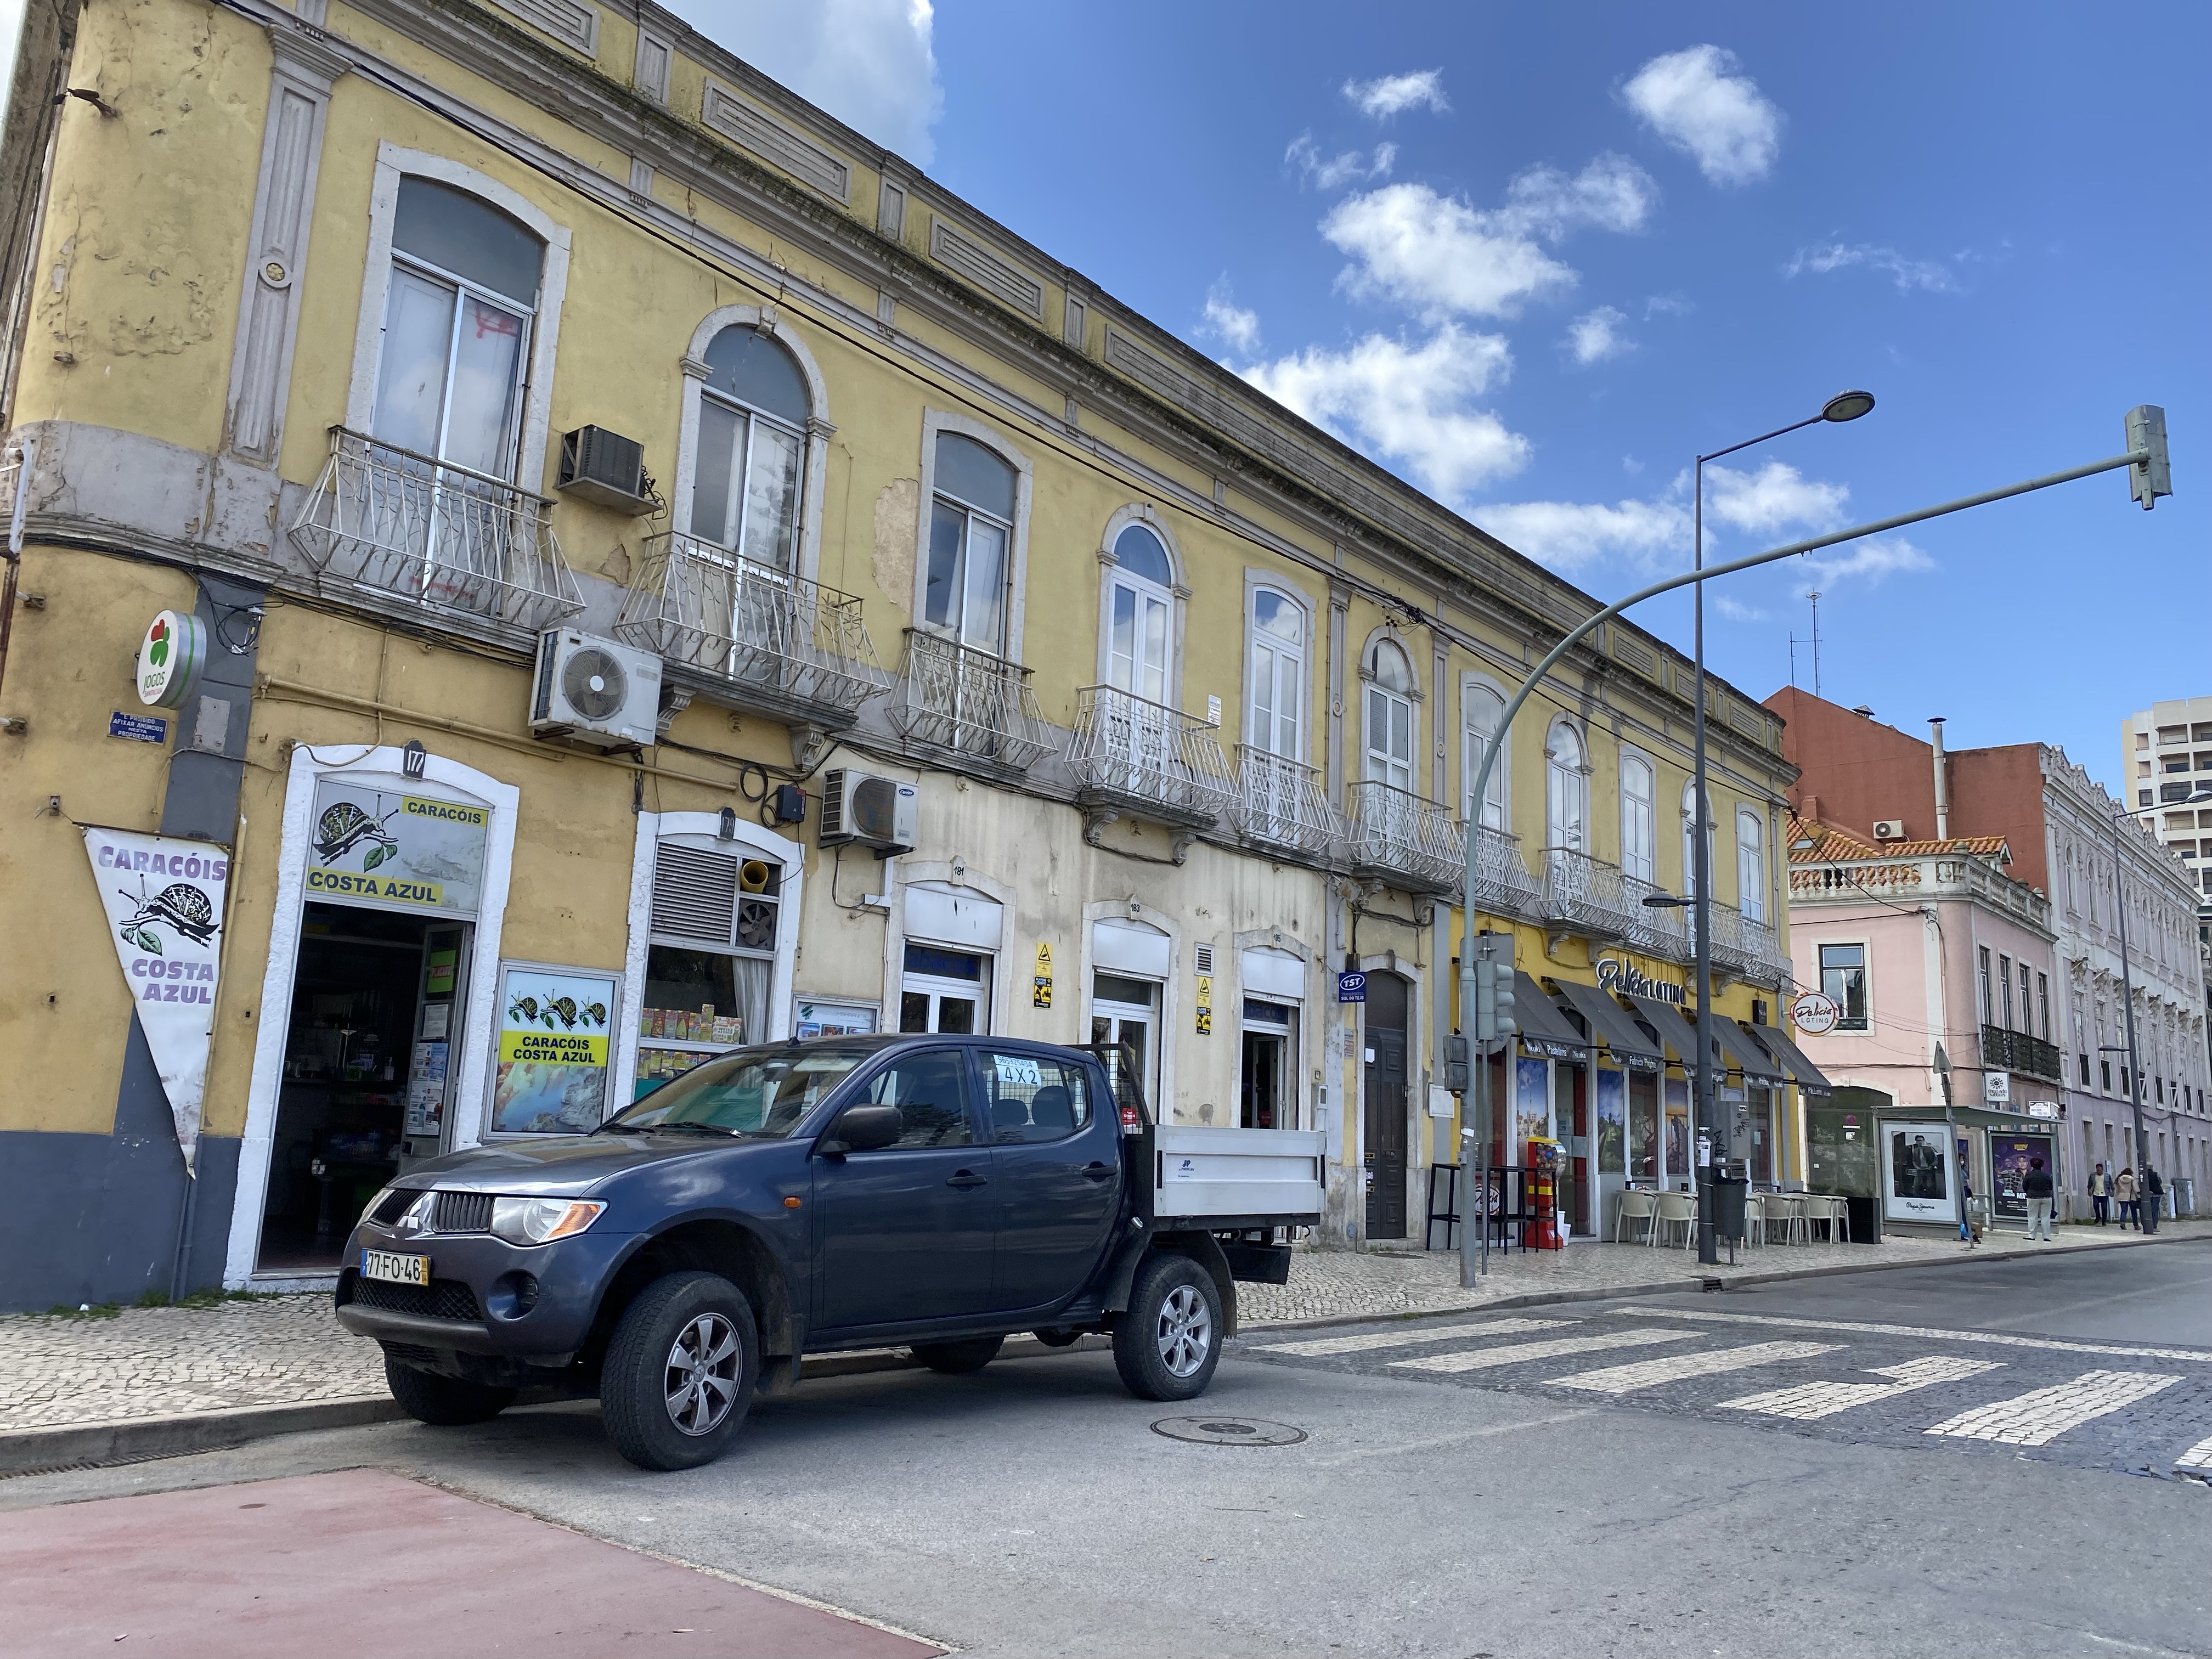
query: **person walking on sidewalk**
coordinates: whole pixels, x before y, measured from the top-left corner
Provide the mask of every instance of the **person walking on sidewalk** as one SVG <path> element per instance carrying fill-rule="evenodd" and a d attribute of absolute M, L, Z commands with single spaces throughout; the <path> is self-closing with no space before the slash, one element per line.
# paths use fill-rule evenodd
<path fill-rule="evenodd" d="M 2032 1243 L 2039 1237 L 2045 1242 L 2053 1241 L 2052 1219 L 2054 1189 L 2052 1177 L 2045 1171 L 2042 1159 L 2031 1158 L 2030 1169 L 2024 1177 L 2023 1188 L 2029 1212 L 2029 1238 Z"/>
<path fill-rule="evenodd" d="M 2113 1182 L 2113 1196 L 2118 1206 L 2119 1224 L 2124 1231 L 2134 1219 L 2139 1227 L 2138 1207 L 2136 1199 L 2136 1182 L 2132 1166 L 2123 1169 Z"/>
<path fill-rule="evenodd" d="M 2092 1201 L 2095 1224 L 2105 1225 L 2108 1221 L 2111 1182 L 2103 1163 L 2100 1162 L 2095 1164 L 2088 1182 L 2088 1192 Z"/>
<path fill-rule="evenodd" d="M 2138 1230 L 2146 1232 L 2156 1231 L 2163 1217 L 2162 1206 L 2166 1186 L 2158 1171 L 2147 1162 L 2141 1184 L 2143 1202 L 2138 1204 Z"/>

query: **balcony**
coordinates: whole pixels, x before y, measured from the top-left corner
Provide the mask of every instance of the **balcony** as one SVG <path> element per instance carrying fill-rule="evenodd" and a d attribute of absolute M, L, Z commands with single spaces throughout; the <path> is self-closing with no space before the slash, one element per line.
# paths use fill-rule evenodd
<path fill-rule="evenodd" d="M 2053 1044 L 2025 1033 L 1985 1024 L 1979 1029 L 1984 1066 L 2018 1073 L 2058 1082 L 2063 1082 L 2062 1052 Z"/>
<path fill-rule="evenodd" d="M 1049 748 L 1047 726 L 1030 686 L 1030 670 L 989 653 L 955 642 L 939 634 L 908 628 L 902 676 L 890 711 L 892 722 L 910 746 L 961 767 L 1015 776 L 1026 772 Z"/>
<path fill-rule="evenodd" d="M 1315 768 L 1245 744 L 1238 748 L 1239 794 L 1236 811 L 1237 827 L 1248 842 L 1313 859 L 1325 858 L 1339 833 L 1338 817 L 1328 801 Z"/>
<path fill-rule="evenodd" d="M 1655 884 L 1623 874 L 1620 885 L 1631 920 L 1623 940 L 1629 947 L 1647 955 L 1678 963 L 1692 961 L 1694 952 L 1689 933 L 1688 910 L 1677 906 L 1646 907 L 1643 902 L 1645 896 L 1664 891 Z"/>
<path fill-rule="evenodd" d="M 1620 869 L 1571 848 L 1553 847 L 1543 849 L 1546 864 L 1544 919 L 1555 933 L 1571 933 L 1596 941 L 1627 938 L 1638 920 L 1631 908 L 1638 901 L 1629 894 Z"/>
<path fill-rule="evenodd" d="M 1475 898 L 1478 909 L 1492 915 L 1534 921 L 1543 917 L 1545 900 L 1541 885 L 1528 869 L 1520 854 L 1517 836 L 1486 827 L 1478 831 L 1475 846 Z"/>
<path fill-rule="evenodd" d="M 613 629 L 623 640 L 709 677 L 729 701 L 776 718 L 839 728 L 852 725 L 863 702 L 890 688 L 862 621 L 860 600 L 681 533 L 665 532 L 646 539 L 643 559 Z"/>
<path fill-rule="evenodd" d="M 1445 805 L 1379 781 L 1365 781 L 1346 785 L 1346 830 L 1353 873 L 1409 891 L 1448 894 L 1461 888 L 1466 867 L 1462 828 Z"/>
<path fill-rule="evenodd" d="M 1186 829 L 1207 829 L 1228 813 L 1239 795 L 1218 738 L 1218 727 L 1200 718 L 1110 686 L 1090 686 L 1078 691 L 1078 713 L 1065 759 L 1077 782 L 1077 804 L 1106 814 L 1125 812 Z M 1093 830 L 1111 820 L 1100 817 Z"/>
<path fill-rule="evenodd" d="M 1778 988 L 1791 980 L 1790 964 L 1782 954 L 1777 929 L 1764 921 L 1747 915 L 1734 907 L 1715 902 L 1710 908 L 1711 934 L 1710 951 L 1715 969 L 1728 975 Z"/>
<path fill-rule="evenodd" d="M 551 502 L 505 481 L 341 428 L 332 428 L 329 458 L 289 535 L 304 556 L 324 577 L 412 606 L 499 623 L 533 633 L 583 609 L 581 594 L 549 526 Z"/>

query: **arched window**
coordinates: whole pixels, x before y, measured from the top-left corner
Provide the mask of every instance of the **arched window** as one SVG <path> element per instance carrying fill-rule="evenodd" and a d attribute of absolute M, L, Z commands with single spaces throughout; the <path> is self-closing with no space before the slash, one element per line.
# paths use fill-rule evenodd
<path fill-rule="evenodd" d="M 1765 866 L 1763 826 L 1759 814 L 1751 808 L 1740 808 L 1736 817 L 1738 904 L 1743 915 L 1754 921 L 1764 921 L 1765 911 Z"/>
<path fill-rule="evenodd" d="M 1685 785 L 1681 799 L 1681 842 L 1683 866 L 1681 896 L 1692 898 L 1697 893 L 1697 876 L 1693 822 L 1694 781 Z M 1707 796 L 1705 812 L 1707 862 L 1711 865 L 1714 838 L 1714 827 L 1710 795 Z"/>
<path fill-rule="evenodd" d="M 1583 744 L 1577 729 L 1564 720 L 1553 726 L 1547 744 L 1547 847 L 1587 852 L 1588 845 L 1584 799 Z"/>
<path fill-rule="evenodd" d="M 1368 781 L 1382 782 L 1405 792 L 1413 793 L 1414 738 L 1413 695 L 1417 686 L 1409 659 L 1401 645 L 1387 638 L 1378 641 L 1370 650 L 1365 701 L 1365 774 Z"/>
<path fill-rule="evenodd" d="M 1475 815 L 1474 791 L 1477 776 L 1504 713 L 1504 699 L 1496 689 L 1474 679 L 1462 684 L 1462 816 L 1471 820 Z M 1510 769 L 1510 754 L 1498 759 L 1490 776 L 1482 808 L 1481 823 L 1486 829 L 1504 831 L 1507 823 L 1507 790 Z"/>
<path fill-rule="evenodd" d="M 1620 762 L 1621 864 L 1624 875 L 1648 883 L 1656 883 L 1653 767 L 1646 758 L 1632 754 L 1625 754 Z"/>
<path fill-rule="evenodd" d="M 502 479 L 513 477 L 530 336 L 538 303 L 545 246 L 518 221 L 463 190 L 426 178 L 402 175 L 392 222 L 392 253 L 371 434 L 383 442 Z"/>
<path fill-rule="evenodd" d="M 1166 702 L 1169 693 L 1169 653 L 1172 647 L 1172 570 L 1169 556 L 1158 536 L 1143 523 L 1130 523 L 1119 532 L 1112 547 L 1115 562 L 1110 568 L 1108 585 L 1108 620 L 1107 681 L 1116 688 L 1155 702 Z"/>
<path fill-rule="evenodd" d="M 703 355 L 709 374 L 701 384 L 696 449 L 689 515 L 690 534 L 779 571 L 795 567 L 805 428 L 811 406 L 805 381 L 789 353 L 768 333 L 735 324 L 717 332 Z"/>
<path fill-rule="evenodd" d="M 975 439 L 945 430 L 936 435 L 924 620 L 949 631 L 961 641 L 1002 656 L 1005 653 L 1010 588 L 1010 548 L 1016 511 L 1016 468 Z"/>
<path fill-rule="evenodd" d="M 1262 587 L 1252 589 L 1249 622 L 1249 687 L 1247 701 L 1248 743 L 1257 750 L 1297 761 L 1304 761 L 1303 703 L 1306 622 L 1304 606 L 1280 591 Z"/>

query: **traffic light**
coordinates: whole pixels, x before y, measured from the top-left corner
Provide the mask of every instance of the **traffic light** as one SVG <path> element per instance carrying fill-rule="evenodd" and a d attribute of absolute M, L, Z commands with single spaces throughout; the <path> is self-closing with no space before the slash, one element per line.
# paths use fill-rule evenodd
<path fill-rule="evenodd" d="M 1486 1046 L 1492 1040 L 1496 1019 L 1495 982 L 1492 975 L 1492 963 L 1486 959 L 1479 959 L 1475 964 L 1476 1008 L 1474 1035 L 1476 1040 Z"/>
<path fill-rule="evenodd" d="M 1470 1085 L 1470 1052 L 1468 1038 L 1462 1035 L 1455 1033 L 1446 1039 L 1443 1087 L 1450 1093 L 1465 1094 Z"/>
<path fill-rule="evenodd" d="M 1510 959 L 1487 964 L 1494 978 L 1492 999 L 1493 1015 L 1492 1035 L 1500 1040 L 1510 1039 L 1517 1030 L 1514 966 Z"/>
<path fill-rule="evenodd" d="M 2164 412 L 2159 406 L 2141 405 L 2129 411 L 2124 428 L 2130 453 L 2143 452 L 2148 458 L 2129 468 L 2131 495 L 2148 511 L 2154 507 L 2156 498 L 2172 494 Z"/>

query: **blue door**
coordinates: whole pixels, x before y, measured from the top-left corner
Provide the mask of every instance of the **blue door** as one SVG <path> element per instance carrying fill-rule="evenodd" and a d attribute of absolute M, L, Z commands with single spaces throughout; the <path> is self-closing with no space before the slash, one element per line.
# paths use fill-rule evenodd
<path fill-rule="evenodd" d="M 1000 1190 L 1000 1245 L 995 1261 L 995 1305 L 1005 1311 L 1042 1308 L 1063 1302 L 1081 1288 L 1103 1254 L 1121 1206 L 1121 1140 L 1117 1115 L 1092 1086 L 1093 1074 L 1080 1063 L 1047 1055 L 978 1048 L 981 1083 L 994 1140 L 995 1180 Z"/>

